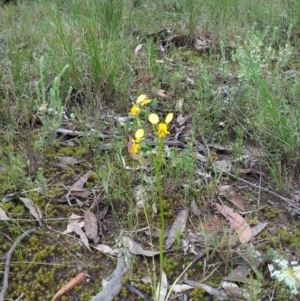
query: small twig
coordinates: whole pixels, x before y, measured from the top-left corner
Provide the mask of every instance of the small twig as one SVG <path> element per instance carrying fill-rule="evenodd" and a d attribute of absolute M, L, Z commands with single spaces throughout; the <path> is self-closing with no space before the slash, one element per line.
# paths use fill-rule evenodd
<path fill-rule="evenodd" d="M 291 206 L 299 210 L 299 205 L 295 202 L 272 191 L 262 187 L 261 186 L 260 184 L 259 186 L 243 179 L 236 176 L 226 171 L 217 168 L 219 171 L 225 173 L 234 178 L 245 183 L 246 183 L 251 186 L 263 191 L 272 195 L 286 202 Z"/>
<path fill-rule="evenodd" d="M 26 231 L 17 238 L 6 255 L 5 256 L 6 260 L 5 264 L 5 268 L 3 280 L 3 285 L 2 289 L 0 293 L 0 300 L 4 300 L 5 294 L 8 287 L 8 281 L 10 266 L 11 257 L 18 244 L 26 237 L 37 231 L 37 228 L 32 228 Z"/>
<path fill-rule="evenodd" d="M 25 295 L 24 294 L 23 292 L 16 300 L 15 298 L 15 301 L 19 301 L 22 300 Z"/>
<path fill-rule="evenodd" d="M 44 219 L 43 217 L 42 221 L 53 221 L 70 220 L 78 220 L 83 219 L 83 217 L 73 218 L 64 217 L 62 218 L 48 218 Z M 5 220 L 5 222 L 10 222 L 10 221 L 14 222 L 18 221 L 35 222 L 36 224 L 37 220 L 33 219 L 11 219 L 9 220 Z"/>
<path fill-rule="evenodd" d="M 207 144 L 205 139 L 203 139 L 203 141 L 206 147 L 208 157 L 210 158 L 211 157 L 210 150 L 208 144 Z"/>
<path fill-rule="evenodd" d="M 142 292 L 136 288 L 132 285 L 128 283 L 125 283 L 124 285 L 128 290 L 129 291 L 138 297 L 142 299 L 147 301 L 151 301 L 151 298 L 150 298 Z"/>
<path fill-rule="evenodd" d="M 257 205 L 259 208 L 261 196 L 261 181 L 262 177 L 261 172 L 261 164 L 260 166 L 260 170 L 259 185 L 258 196 L 257 201 Z"/>

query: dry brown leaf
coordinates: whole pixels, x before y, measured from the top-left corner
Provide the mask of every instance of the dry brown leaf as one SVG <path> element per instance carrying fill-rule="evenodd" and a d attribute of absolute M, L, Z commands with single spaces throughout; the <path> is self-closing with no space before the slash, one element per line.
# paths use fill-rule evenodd
<path fill-rule="evenodd" d="M 245 211 L 245 206 L 243 201 L 239 196 L 232 188 L 230 185 L 224 185 L 219 187 L 218 186 L 219 195 L 224 197 L 242 211 Z"/>
<path fill-rule="evenodd" d="M 63 233 L 62 231 L 62 234 L 66 234 L 71 233 L 74 231 L 74 224 L 79 224 L 80 228 L 82 226 L 83 228 L 84 222 L 79 222 L 82 218 L 83 217 L 75 214 L 72 214 L 70 217 L 70 219 L 68 223 L 67 228 Z"/>
<path fill-rule="evenodd" d="M 239 239 L 241 243 L 244 243 L 250 240 L 252 236 L 252 233 L 249 225 L 243 217 L 239 214 L 230 208 L 228 206 L 224 205 L 215 204 L 217 208 L 218 211 L 230 222 L 232 226 L 235 230 L 238 235 Z"/>
<path fill-rule="evenodd" d="M 154 251 L 144 250 L 142 246 L 133 240 L 127 237 L 124 237 L 123 240 L 124 245 L 127 246 L 130 252 L 131 253 L 135 255 L 142 255 L 148 257 L 152 257 L 159 254 L 159 251 Z"/>
<path fill-rule="evenodd" d="M 11 220 L 6 214 L 6 213 L 1 207 L 0 209 L 0 220 L 4 221 L 7 220 Z"/>
<path fill-rule="evenodd" d="M 266 222 L 264 223 L 257 224 L 256 226 L 255 226 L 251 228 L 252 237 L 254 237 L 264 230 L 264 229 L 267 225 L 268 223 Z"/>
<path fill-rule="evenodd" d="M 94 213 L 90 211 L 83 210 L 84 214 L 84 226 L 85 232 L 87 237 L 94 240 L 95 241 L 97 237 L 98 233 L 98 228 L 97 219 Z"/>
<path fill-rule="evenodd" d="M 55 295 L 51 300 L 51 301 L 55 301 L 59 299 L 65 294 L 71 290 L 76 286 L 83 282 L 85 280 L 86 274 L 85 272 L 81 272 L 74 278 L 61 288 Z"/>
<path fill-rule="evenodd" d="M 252 280 L 247 278 L 251 271 L 251 269 L 250 265 L 246 264 L 245 264 L 237 266 L 235 269 L 233 269 L 225 278 L 224 276 L 224 280 L 235 282 L 240 282 L 248 284 Z"/>
<path fill-rule="evenodd" d="M 155 294 L 156 297 L 155 298 L 156 301 L 164 301 L 166 297 L 168 288 L 168 284 L 167 277 L 164 271 L 162 270 L 161 276 L 160 283 L 158 283 Z"/>
<path fill-rule="evenodd" d="M 71 192 L 74 191 L 82 191 L 84 185 L 87 181 L 91 173 L 91 171 L 86 172 L 82 177 L 81 177 L 71 186 L 69 188 Z"/>
<path fill-rule="evenodd" d="M 225 292 L 230 298 L 232 300 L 247 300 L 247 294 L 246 290 L 241 288 L 237 285 L 233 283 L 224 281 L 221 284 L 221 285 Z"/>
<path fill-rule="evenodd" d="M 112 256 L 116 256 L 120 253 L 120 249 L 112 249 L 112 248 L 108 246 L 103 244 L 99 244 L 94 248 L 105 254 L 108 254 Z"/>
<path fill-rule="evenodd" d="M 179 234 L 180 235 L 185 230 L 187 218 L 188 216 L 188 211 L 189 210 L 185 209 L 179 212 L 169 232 L 167 240 L 166 239 L 165 249 L 169 249 L 175 241 Z"/>
<path fill-rule="evenodd" d="M 34 205 L 32 201 L 30 199 L 21 197 L 19 198 L 23 203 L 29 210 L 32 216 L 38 221 L 40 226 L 42 225 L 42 220 L 41 222 L 42 217 L 42 213 L 38 206 Z"/>
<path fill-rule="evenodd" d="M 54 157 L 57 159 L 62 163 L 66 165 L 76 165 L 81 163 L 83 161 L 73 157 Z"/>
<path fill-rule="evenodd" d="M 74 191 L 73 189 L 72 194 L 73 197 L 78 197 L 83 199 L 87 199 L 90 196 L 91 192 L 88 188 L 83 188 L 82 190 Z"/>
<path fill-rule="evenodd" d="M 193 199 L 191 203 L 191 211 L 194 215 L 198 217 L 200 216 L 201 212 L 195 200 Z"/>
<path fill-rule="evenodd" d="M 160 89 L 157 91 L 157 95 L 163 98 L 169 97 L 168 96 L 168 92 L 166 90 Z"/>
<path fill-rule="evenodd" d="M 90 251 L 92 252 L 89 245 L 88 239 L 86 235 L 81 228 L 78 222 L 73 224 L 73 231 L 78 235 L 79 235 L 81 240 L 84 244 L 89 250 Z"/>
<path fill-rule="evenodd" d="M 5 203 L 15 200 L 17 200 L 19 195 L 18 191 L 17 193 L 8 194 L 3 197 L 2 202 Z"/>
<path fill-rule="evenodd" d="M 77 197 L 85 199 L 89 197 L 90 193 L 90 192 L 87 188 L 83 188 L 84 185 L 87 181 L 91 173 L 91 171 L 88 171 L 73 184 L 74 185 L 68 186 L 69 192 L 66 193 L 62 198 L 57 201 L 62 202 L 68 202 L 68 203 L 71 207 L 71 201 L 75 199 L 80 207 L 81 205 L 82 207 L 83 202 L 82 204 L 78 199 L 75 198 Z"/>

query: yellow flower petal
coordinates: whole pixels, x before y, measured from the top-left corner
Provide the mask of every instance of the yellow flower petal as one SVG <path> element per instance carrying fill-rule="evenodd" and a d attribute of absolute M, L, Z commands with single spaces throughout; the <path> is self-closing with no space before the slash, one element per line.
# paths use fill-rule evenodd
<path fill-rule="evenodd" d="M 131 109 L 129 115 L 131 116 L 135 116 L 139 114 L 141 109 L 137 106 L 134 104 Z"/>
<path fill-rule="evenodd" d="M 173 115 L 173 113 L 169 113 L 166 117 L 165 119 L 165 123 L 168 124 L 173 120 L 174 113 Z"/>
<path fill-rule="evenodd" d="M 146 95 L 144 94 L 142 94 L 137 98 L 136 103 L 136 104 L 140 104 L 141 103 L 146 99 Z"/>
<path fill-rule="evenodd" d="M 152 100 L 150 99 L 146 99 L 140 103 L 141 108 L 142 107 L 150 103 L 151 103 Z"/>
<path fill-rule="evenodd" d="M 151 113 L 148 117 L 149 122 L 153 124 L 157 124 L 159 122 L 159 118 L 157 114 L 152 113 L 152 115 Z"/>
<path fill-rule="evenodd" d="M 131 149 L 131 153 L 133 154 L 137 154 L 138 153 L 140 149 L 140 145 L 135 143 L 133 143 Z"/>
<path fill-rule="evenodd" d="M 135 137 L 136 139 L 140 139 L 144 137 L 144 129 L 138 129 L 135 133 Z"/>
<path fill-rule="evenodd" d="M 165 138 L 167 134 L 168 135 L 171 133 L 168 130 L 167 125 L 166 123 L 159 123 L 158 125 L 158 129 L 157 134 L 159 138 Z"/>

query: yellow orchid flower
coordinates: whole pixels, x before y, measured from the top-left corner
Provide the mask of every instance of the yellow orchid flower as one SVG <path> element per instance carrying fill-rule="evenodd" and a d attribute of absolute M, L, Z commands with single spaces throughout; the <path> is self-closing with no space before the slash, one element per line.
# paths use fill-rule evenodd
<path fill-rule="evenodd" d="M 135 138 L 134 142 L 136 143 L 140 143 L 141 141 L 145 139 L 144 136 L 144 129 L 138 129 L 135 134 Z"/>
<path fill-rule="evenodd" d="M 140 150 L 140 143 L 143 139 L 144 141 L 144 129 L 138 129 L 135 133 L 135 138 L 133 141 L 132 137 L 129 143 L 129 152 L 134 155 L 137 155 Z"/>
<path fill-rule="evenodd" d="M 157 136 L 160 138 L 164 138 L 168 135 L 171 133 L 168 130 L 168 125 L 173 119 L 174 114 L 173 113 L 169 113 L 166 117 L 164 122 L 159 123 L 159 118 L 157 114 L 151 113 L 148 117 L 149 122 L 157 126 Z"/>
<path fill-rule="evenodd" d="M 130 111 L 129 115 L 131 116 L 135 116 L 139 114 L 141 110 L 140 108 L 148 104 L 152 101 L 151 99 L 147 99 L 145 94 L 141 94 L 137 99 L 135 103 L 133 103 L 133 105 Z"/>
<path fill-rule="evenodd" d="M 133 103 L 133 105 L 130 111 L 129 115 L 131 116 L 135 116 L 139 114 L 141 110 L 140 108 Z"/>
<path fill-rule="evenodd" d="M 139 152 L 140 148 L 140 144 L 138 143 L 133 142 L 131 149 L 131 153 L 135 155 Z"/>
<path fill-rule="evenodd" d="M 165 138 L 167 134 L 168 135 L 171 133 L 168 130 L 167 125 L 166 123 L 159 123 L 158 125 L 158 129 L 157 134 L 159 138 Z"/>

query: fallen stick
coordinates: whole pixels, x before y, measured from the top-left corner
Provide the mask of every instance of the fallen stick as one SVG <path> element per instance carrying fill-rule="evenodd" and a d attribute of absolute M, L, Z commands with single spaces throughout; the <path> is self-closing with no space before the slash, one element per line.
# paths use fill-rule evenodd
<path fill-rule="evenodd" d="M 17 238 L 6 255 L 5 256 L 6 260 L 5 263 L 5 267 L 3 280 L 3 284 L 2 289 L 0 293 L 0 300 L 4 300 L 5 294 L 8 287 L 8 281 L 10 266 L 11 257 L 18 244 L 26 237 L 37 231 L 37 228 L 32 228 L 26 231 L 18 237 Z"/>
<path fill-rule="evenodd" d="M 65 294 L 71 290 L 76 286 L 83 282 L 85 280 L 86 274 L 85 272 L 80 272 L 76 277 L 72 279 L 58 291 L 52 299 L 51 301 L 55 301 L 59 299 Z"/>
<path fill-rule="evenodd" d="M 151 301 L 151 300 L 147 295 L 140 291 L 132 285 L 128 283 L 125 283 L 124 286 L 132 293 L 143 300 L 147 301 Z"/>
<path fill-rule="evenodd" d="M 13 301 L 21 301 L 25 295 L 24 294 L 23 292 L 18 298 Z"/>

